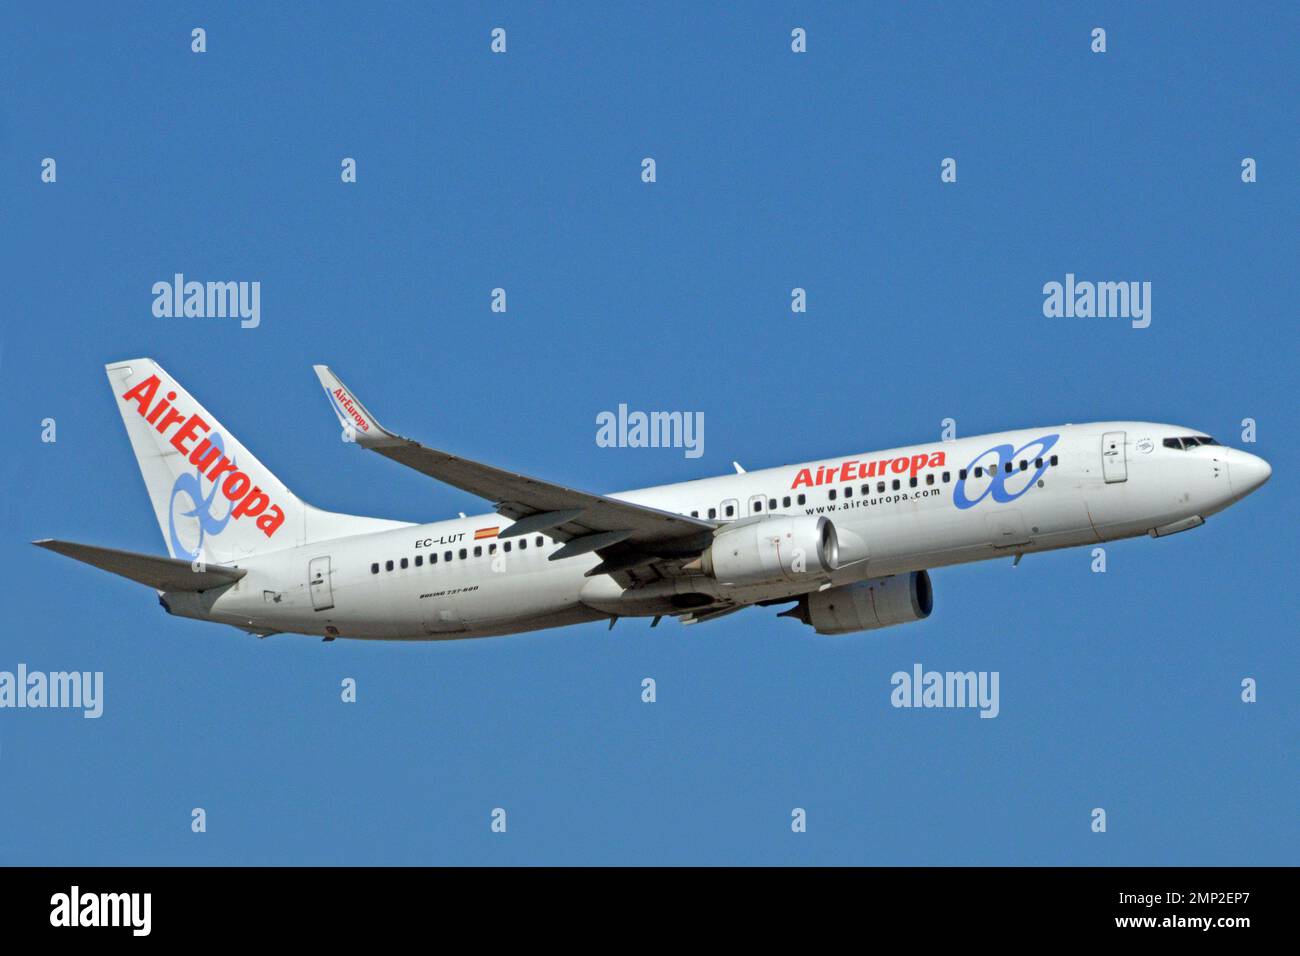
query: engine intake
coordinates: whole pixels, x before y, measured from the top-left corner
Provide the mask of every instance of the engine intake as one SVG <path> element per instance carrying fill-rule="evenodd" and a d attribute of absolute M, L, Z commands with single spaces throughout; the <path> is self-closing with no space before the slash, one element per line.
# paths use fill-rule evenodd
<path fill-rule="evenodd" d="M 827 574 L 839 566 L 839 546 L 834 524 L 824 516 L 773 516 L 739 523 L 719 530 L 709 548 L 700 557 L 700 569 L 720 583 L 735 585 L 753 585 L 806 579 L 810 575 Z"/>
<path fill-rule="evenodd" d="M 777 616 L 794 618 L 812 626 L 818 634 L 835 635 L 881 628 L 925 619 L 931 614 L 933 607 L 933 593 L 928 571 L 922 570 L 905 574 L 867 580 L 803 595 L 796 606 Z"/>

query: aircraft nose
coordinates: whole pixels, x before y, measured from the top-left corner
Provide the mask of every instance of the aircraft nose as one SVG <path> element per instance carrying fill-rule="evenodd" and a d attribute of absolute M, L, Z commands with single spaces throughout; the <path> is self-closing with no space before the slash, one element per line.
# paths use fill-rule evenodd
<path fill-rule="evenodd" d="M 1268 462 L 1262 458 L 1246 452 L 1236 450 L 1229 463 L 1229 480 L 1234 493 L 1240 497 L 1252 492 L 1264 484 L 1271 477 L 1272 469 Z"/>

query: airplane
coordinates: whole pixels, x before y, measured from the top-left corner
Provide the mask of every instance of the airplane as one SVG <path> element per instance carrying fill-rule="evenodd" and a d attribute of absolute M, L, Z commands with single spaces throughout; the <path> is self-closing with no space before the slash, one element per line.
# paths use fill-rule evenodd
<path fill-rule="evenodd" d="M 791 605 L 781 613 L 824 635 L 843 635 L 927 619 L 934 608 L 930 569 L 1149 535 L 1158 538 L 1189 530 L 1264 485 L 1272 473 L 1267 461 L 1187 427 L 1131 420 L 1024 429 L 749 471 L 605 495 L 574 489 L 433 449 L 388 430 L 326 365 L 313 366 L 347 441 L 493 503 L 492 513 L 421 524 L 318 510 L 297 497 L 155 361 L 142 358 L 108 364 L 106 371 L 169 553 L 168 558 L 46 538 L 34 544 L 152 587 L 169 614 L 235 626 L 261 638 L 280 633 L 369 640 L 442 640 L 502 635 L 627 617 L 698 624 L 753 606 Z"/>

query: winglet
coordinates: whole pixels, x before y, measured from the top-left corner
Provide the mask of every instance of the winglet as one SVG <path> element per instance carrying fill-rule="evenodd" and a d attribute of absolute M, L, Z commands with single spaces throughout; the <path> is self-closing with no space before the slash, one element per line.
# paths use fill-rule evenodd
<path fill-rule="evenodd" d="M 325 391 L 331 406 L 346 432 L 359 443 L 364 445 L 373 444 L 383 440 L 399 437 L 385 429 L 361 402 L 327 366 L 320 364 L 312 366 Z"/>

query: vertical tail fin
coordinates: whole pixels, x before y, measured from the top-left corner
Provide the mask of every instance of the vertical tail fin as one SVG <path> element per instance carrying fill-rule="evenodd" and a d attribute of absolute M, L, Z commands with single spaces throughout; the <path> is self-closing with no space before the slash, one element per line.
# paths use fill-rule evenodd
<path fill-rule="evenodd" d="M 297 546 L 313 540 L 398 526 L 402 523 L 321 512 L 300 500 L 216 419 L 152 359 L 144 358 L 109 364 L 105 368 L 170 555 L 174 557 L 228 564 L 254 554 Z"/>
<path fill-rule="evenodd" d="M 153 360 L 146 358 L 111 364 L 105 368 L 170 554 L 174 557 L 223 562 L 300 543 L 304 520 L 304 505 L 253 454 Z"/>

